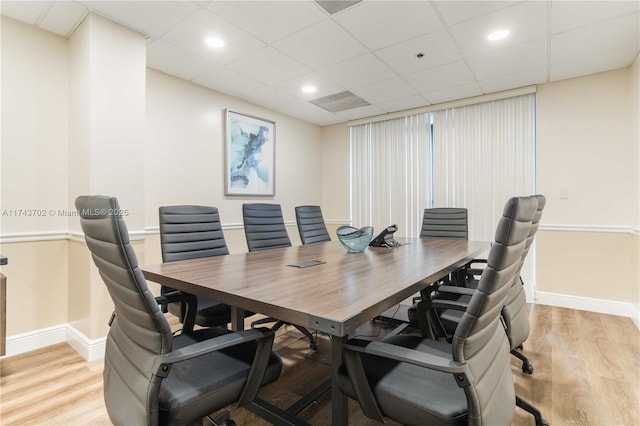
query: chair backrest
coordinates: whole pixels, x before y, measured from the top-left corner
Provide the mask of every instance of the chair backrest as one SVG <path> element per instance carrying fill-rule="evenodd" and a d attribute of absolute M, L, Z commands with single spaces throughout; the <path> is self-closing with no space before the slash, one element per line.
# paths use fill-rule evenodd
<path fill-rule="evenodd" d="M 287 233 L 280 204 L 254 203 L 243 204 L 243 218 L 245 235 L 247 242 L 249 252 L 284 247 L 291 247 L 291 243 Z"/>
<path fill-rule="evenodd" d="M 163 263 L 173 261 L 230 254 L 228 249 L 221 226 L 219 213 L 216 207 L 189 205 L 159 207 L 160 238 Z"/>
<path fill-rule="evenodd" d="M 157 424 L 159 380 L 152 380 L 152 369 L 157 356 L 172 351 L 172 333 L 169 325 L 148 288 L 129 240 L 127 228 L 119 212 L 120 208 L 116 198 L 101 196 L 79 196 L 75 202 L 88 248 L 113 301 L 115 309 L 115 315 L 107 336 L 104 369 L 104 396 L 106 408 L 113 424 Z"/>
<path fill-rule="evenodd" d="M 534 195 L 538 202 L 537 210 L 532 222 L 523 253 L 521 257 L 520 264 L 506 299 L 502 314 L 511 349 L 513 350 L 522 344 L 529 337 L 530 328 L 526 306 L 526 296 L 520 275 L 523 266 L 538 229 L 539 225 L 546 202 L 546 198 L 542 195 Z"/>
<path fill-rule="evenodd" d="M 420 238 L 430 238 L 468 239 L 468 213 L 466 208 L 431 208 L 424 210 L 424 214 Z"/>
<path fill-rule="evenodd" d="M 515 395 L 511 370 L 509 344 L 503 327 L 500 322 L 500 315 L 507 293 L 519 267 L 520 261 L 537 207 L 536 197 L 512 197 L 506 204 L 496 229 L 495 238 L 487 260 L 487 265 L 482 274 L 477 287 L 462 318 L 455 331 L 452 342 L 453 359 L 459 362 L 466 362 L 471 377 L 466 378 L 474 383 L 464 387 L 469 403 L 469 424 L 510 424 L 515 410 Z M 494 390 L 489 392 L 482 392 L 488 389 Z"/>
<path fill-rule="evenodd" d="M 326 241 L 330 241 L 331 239 L 324 222 L 320 206 L 297 206 L 295 209 L 297 226 L 300 234 L 301 241 L 303 245 Z"/>

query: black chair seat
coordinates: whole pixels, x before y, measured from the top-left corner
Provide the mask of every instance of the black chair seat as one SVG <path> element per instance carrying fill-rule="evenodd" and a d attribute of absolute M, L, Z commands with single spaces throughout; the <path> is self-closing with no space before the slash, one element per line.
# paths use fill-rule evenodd
<path fill-rule="evenodd" d="M 225 349 L 174 365 L 170 375 L 163 381 L 159 395 L 160 424 L 188 424 L 194 417 L 201 418 L 212 413 L 208 412 L 212 405 L 223 407 L 238 401 L 242 391 L 256 351 L 255 341 L 244 344 Z M 183 334 L 173 338 L 174 350 L 231 332 L 220 328 L 198 330 L 188 335 Z M 272 351 L 262 385 L 276 381 L 282 369 L 282 360 Z"/>
<path fill-rule="evenodd" d="M 222 324 L 227 324 L 231 322 L 231 313 L 230 308 L 228 305 L 203 297 L 198 297 L 198 310 L 196 314 L 196 323 L 204 327 L 216 327 Z M 244 318 L 254 315 L 254 312 L 244 311 Z"/>
<path fill-rule="evenodd" d="M 363 365 L 377 401 L 383 414 L 405 425 L 467 425 L 467 403 L 464 390 L 458 386 L 452 374 L 427 369 L 385 358 L 368 355 L 362 355 Z M 451 357 L 451 346 L 440 342 L 426 339 L 418 336 L 400 335 L 384 340 L 388 343 L 431 353 L 438 352 L 447 357 Z M 348 396 L 357 400 L 352 384 L 343 366 L 339 375 L 338 386 Z"/>

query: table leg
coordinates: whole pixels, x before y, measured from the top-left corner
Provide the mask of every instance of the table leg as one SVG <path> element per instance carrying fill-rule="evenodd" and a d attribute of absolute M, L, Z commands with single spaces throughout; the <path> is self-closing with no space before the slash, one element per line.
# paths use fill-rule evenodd
<path fill-rule="evenodd" d="M 244 329 L 244 320 L 245 312 L 243 309 L 231 306 L 231 327 L 232 331 L 240 331 Z"/>
<path fill-rule="evenodd" d="M 346 396 L 338 389 L 337 382 L 338 370 L 342 363 L 343 344 L 348 340 L 348 336 L 332 336 L 332 389 L 332 425 L 337 425 L 342 426 L 348 424 L 348 401 Z"/>

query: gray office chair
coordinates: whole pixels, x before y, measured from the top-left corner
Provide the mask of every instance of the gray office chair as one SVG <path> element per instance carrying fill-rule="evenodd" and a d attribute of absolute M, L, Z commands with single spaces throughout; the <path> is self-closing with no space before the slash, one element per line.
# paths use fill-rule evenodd
<path fill-rule="evenodd" d="M 327 241 L 331 240 L 330 236 L 325 225 L 320 206 L 297 206 L 295 209 L 297 225 L 302 244 L 304 245 Z"/>
<path fill-rule="evenodd" d="M 428 208 L 424 210 L 420 239 L 422 238 L 468 239 L 468 210 L 465 208 Z M 375 319 L 377 320 L 400 326 L 395 332 L 401 332 L 408 324 L 415 328 L 418 328 L 417 309 L 417 301 L 428 298 L 435 289 L 441 285 L 450 284 L 456 285 L 465 277 L 466 269 L 455 271 L 448 275 L 442 277 L 434 283 L 425 283 L 425 288 L 420 292 L 420 296 L 413 299 L 413 305 L 407 309 L 407 318 L 398 318 L 390 316 L 397 310 L 394 307 Z"/>
<path fill-rule="evenodd" d="M 506 204 L 497 228 L 487 267 L 458 327 L 450 344 L 412 335 L 401 335 L 380 341 L 349 340 L 344 347 L 344 362 L 339 370 L 337 385 L 349 397 L 358 400 L 365 415 L 382 422 L 388 417 L 406 425 L 511 425 L 516 405 L 521 406 L 528 404 L 515 395 L 509 356 L 509 345 L 504 329 L 500 323 L 500 311 L 516 272 L 537 205 L 536 199 L 532 197 L 511 198 Z M 536 425 L 546 424 L 539 415 L 536 419 Z"/>
<path fill-rule="evenodd" d="M 522 361 L 522 371 L 529 374 L 533 374 L 533 366 L 525 355 L 521 352 L 524 343 L 529 336 L 530 328 L 523 282 L 520 274 L 530 248 L 535 238 L 546 202 L 546 198 L 542 195 L 535 195 L 538 205 L 527 239 L 525 248 L 517 270 L 517 274 L 510 287 L 502 312 L 502 318 L 510 344 L 511 353 Z M 439 331 L 434 334 L 440 334 L 449 339 L 462 317 L 460 311 L 453 309 L 442 309 L 433 313 L 437 315 L 420 315 L 426 322 L 421 327 L 422 331 L 432 333 L 428 328 L 435 325 Z M 468 303 L 478 282 L 471 273 L 467 280 L 469 290 L 460 287 L 442 286 L 438 288 L 436 292 L 432 294 L 431 298 L 443 301 L 441 305 L 446 306 L 446 300 L 452 300 L 459 304 Z M 431 325 L 428 321 L 434 321 Z"/>
<path fill-rule="evenodd" d="M 291 247 L 291 243 L 286 230 L 280 204 L 253 203 L 251 204 L 243 204 L 243 218 L 245 235 L 247 242 L 248 248 L 250 252 L 287 247 Z M 268 317 L 252 322 L 251 326 L 276 322 L 271 328 L 275 332 L 284 325 L 290 324 L 274 318 Z M 318 348 L 317 341 L 311 333 L 304 327 L 290 323 L 310 341 L 310 348 L 314 350 Z"/>
<path fill-rule="evenodd" d="M 230 254 L 222 230 L 218 209 L 214 207 L 190 205 L 159 207 L 159 220 L 162 258 L 163 262 L 167 262 Z M 198 305 L 196 313 L 195 323 L 203 327 L 226 326 L 231 320 L 231 308 L 227 305 L 202 296 L 196 296 Z M 184 303 L 174 303 L 168 305 L 168 311 L 182 319 L 184 318 L 185 307 Z M 176 292 L 173 288 L 161 286 L 161 294 Z M 252 316 L 253 312 L 245 312 L 245 317 Z"/>
<path fill-rule="evenodd" d="M 253 401 L 260 387 L 277 379 L 282 369 L 282 361 L 271 350 L 275 333 L 266 329 L 255 329 L 234 333 L 218 328 L 211 328 L 194 331 L 195 298 L 187 294 L 168 295 L 155 299 L 149 290 L 130 242 L 126 226 L 119 212 L 119 204 L 115 198 L 102 196 L 79 196 L 75 202 L 88 248 L 113 301 L 115 309 L 107 336 L 104 366 L 104 400 L 110 420 L 117 425 L 182 425 L 201 424 L 204 417 L 233 403 L 243 405 Z M 188 307 L 182 334 L 174 336 L 158 303 L 186 300 Z M 214 420 L 217 424 L 234 424 L 225 413 Z"/>
<path fill-rule="evenodd" d="M 251 252 L 276 248 L 291 247 L 291 242 L 288 236 L 284 222 L 281 206 L 278 204 L 256 203 L 250 204 L 243 204 L 243 214 L 244 230 L 247 243 L 248 249 Z"/>
<path fill-rule="evenodd" d="M 424 210 L 423 220 L 420 237 L 425 238 L 468 239 L 468 212 L 466 208 L 430 208 Z"/>

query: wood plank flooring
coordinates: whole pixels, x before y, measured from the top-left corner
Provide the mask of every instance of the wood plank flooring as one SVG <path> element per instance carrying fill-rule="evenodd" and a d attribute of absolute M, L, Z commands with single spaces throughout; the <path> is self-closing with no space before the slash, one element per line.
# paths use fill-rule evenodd
<path fill-rule="evenodd" d="M 535 371 L 531 376 L 521 373 L 519 361 L 514 358 L 512 362 L 517 394 L 537 406 L 552 425 L 640 425 L 640 333 L 630 319 L 613 316 L 532 304 L 530 311 L 532 333 L 525 345 L 525 353 L 533 363 Z M 0 425 L 110 425 L 102 397 L 102 361 L 88 363 L 67 344 L 59 344 L 32 352 L 0 360 Z M 319 351 L 311 351 L 306 340 L 294 329 L 290 327 L 278 332 L 274 347 L 284 359 L 285 367 L 279 380 L 261 390 L 260 397 L 281 407 L 286 407 L 330 374 L 330 345 L 327 337 L 321 335 Z M 331 396 L 327 394 L 301 414 L 302 419 L 314 425 L 329 425 Z M 230 407 L 233 417 L 239 425 L 266 425 L 270 424 L 246 410 Z M 363 416 L 357 403 L 350 401 L 350 424 L 359 426 L 378 424 Z M 513 425 L 534 425 L 533 417 L 517 408 Z M 369 325 L 361 334 L 385 334 L 384 328 Z M 175 319 L 171 318 L 172 327 L 178 327 Z"/>

